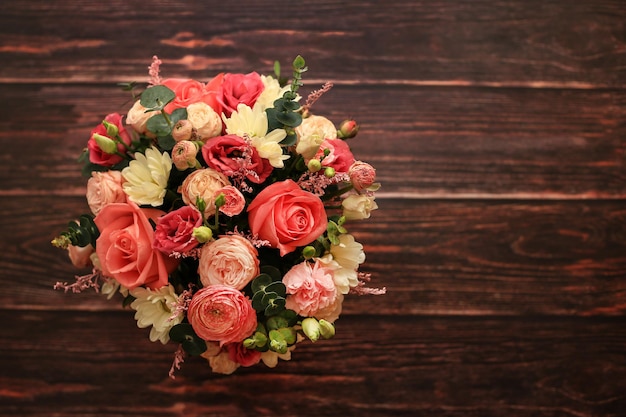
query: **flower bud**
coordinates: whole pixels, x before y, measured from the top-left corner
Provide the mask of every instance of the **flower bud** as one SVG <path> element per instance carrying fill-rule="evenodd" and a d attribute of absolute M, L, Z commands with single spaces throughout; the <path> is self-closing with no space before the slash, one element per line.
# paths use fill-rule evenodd
<path fill-rule="evenodd" d="M 348 172 L 351 182 L 356 190 L 361 191 L 371 186 L 374 182 L 376 178 L 376 173 L 374 168 L 370 164 L 360 161 L 355 161 L 351 166 Z"/>
<path fill-rule="evenodd" d="M 269 345 L 270 349 L 278 353 L 282 354 L 287 353 L 288 349 L 288 345 L 283 335 L 279 331 L 275 330 L 271 330 L 269 333 L 270 342 Z"/>
<path fill-rule="evenodd" d="M 307 167 L 310 172 L 318 172 L 322 167 L 322 166 L 321 162 L 317 159 L 312 159 L 308 162 Z"/>
<path fill-rule="evenodd" d="M 224 205 L 226 201 L 226 197 L 224 193 L 220 193 L 215 199 L 215 205 L 218 209 Z"/>
<path fill-rule="evenodd" d="M 212 239 L 212 235 L 213 233 L 211 229 L 209 227 L 205 226 L 199 226 L 201 227 L 194 228 L 192 234 L 193 237 L 200 243 L 205 243 L 210 240 Z"/>
<path fill-rule="evenodd" d="M 284 327 L 277 330 L 280 332 L 284 339 L 287 344 L 290 345 L 294 344 L 296 342 L 297 336 L 296 331 L 291 327 Z"/>
<path fill-rule="evenodd" d="M 194 142 L 186 140 L 181 140 L 175 144 L 172 150 L 172 161 L 178 170 L 183 171 L 194 167 L 199 164 L 196 159 L 198 151 L 198 146 Z"/>
<path fill-rule="evenodd" d="M 335 328 L 333 324 L 326 320 L 322 319 L 319 322 L 321 336 L 325 339 L 329 339 L 335 336 Z"/>
<path fill-rule="evenodd" d="M 328 178 L 332 178 L 335 176 L 336 172 L 334 168 L 330 167 L 326 167 L 324 171 L 324 175 Z"/>
<path fill-rule="evenodd" d="M 306 260 L 313 258 L 316 254 L 317 251 L 316 251 L 315 247 L 309 245 L 302 249 L 302 255 Z"/>
<path fill-rule="evenodd" d="M 287 327 L 288 325 L 288 321 L 284 317 L 278 316 L 271 316 L 266 322 L 267 328 L 271 330 L 276 330 L 283 327 Z"/>
<path fill-rule="evenodd" d="M 316 318 L 311 317 L 307 317 L 302 322 L 302 329 L 304 333 L 312 342 L 316 342 L 319 338 L 321 334 L 321 331 L 319 323 Z"/>
<path fill-rule="evenodd" d="M 105 120 L 103 120 L 102 124 L 106 129 L 107 135 L 112 138 L 117 136 L 119 132 L 117 125 L 111 123 Z"/>
<path fill-rule="evenodd" d="M 354 120 L 345 120 L 341 123 L 339 128 L 337 132 L 337 136 L 342 139 L 347 139 L 355 137 L 357 134 L 359 129 L 359 125 Z"/>
<path fill-rule="evenodd" d="M 98 146 L 104 153 L 110 154 L 114 154 L 118 151 L 116 142 L 110 138 L 99 134 L 94 132 L 93 137 Z"/>
<path fill-rule="evenodd" d="M 184 140 L 188 140 L 191 138 L 193 131 L 193 124 L 188 120 L 184 119 L 176 122 L 173 128 L 171 134 L 173 139 L 177 142 Z"/>

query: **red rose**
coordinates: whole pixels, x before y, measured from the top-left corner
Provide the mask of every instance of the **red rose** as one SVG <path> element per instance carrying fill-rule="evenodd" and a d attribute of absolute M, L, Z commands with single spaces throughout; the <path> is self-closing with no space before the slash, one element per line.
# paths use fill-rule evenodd
<path fill-rule="evenodd" d="M 101 233 L 96 242 L 96 250 L 104 275 L 113 278 L 126 288 L 132 289 L 142 285 L 152 289 L 158 289 L 168 284 L 168 276 L 176 267 L 179 261 L 165 256 L 159 251 L 153 250 L 152 245 L 154 234 L 149 219 L 155 219 L 164 214 L 161 210 L 153 209 L 140 209 L 135 203 L 108 203 L 93 220 Z"/>
<path fill-rule="evenodd" d="M 251 146 L 242 138 L 236 135 L 227 135 L 225 136 L 220 136 L 209 139 L 201 149 L 202 154 L 205 161 L 210 167 L 230 177 L 239 174 L 254 183 L 261 184 L 271 173 L 273 168 L 268 160 L 260 157 L 257 150 Z"/>
<path fill-rule="evenodd" d="M 229 343 L 240 342 L 253 333 L 257 326 L 256 311 L 252 308 L 251 301 L 238 290 L 224 285 L 217 284 L 202 288 L 193 295 L 187 311 L 188 320 L 197 335 L 204 340 L 219 342 L 221 346 Z"/>
<path fill-rule="evenodd" d="M 178 108 L 185 108 L 192 104 L 199 102 L 204 102 L 214 109 L 219 114 L 221 111 L 221 106 L 218 100 L 218 96 L 221 90 L 220 86 L 224 75 L 220 74 L 208 83 L 204 84 L 198 81 L 190 79 L 182 79 L 172 78 L 164 80 L 161 84 L 172 90 L 176 95 L 173 101 L 168 104 L 165 108 L 166 112 L 170 113 Z"/>
<path fill-rule="evenodd" d="M 228 118 L 237 108 L 238 104 L 243 104 L 252 107 L 264 89 L 264 85 L 259 74 L 255 72 L 245 74 L 225 74 L 221 88 L 220 102 L 223 107 L 222 111 Z"/>
<path fill-rule="evenodd" d="M 201 226 L 203 222 L 202 215 L 195 207 L 189 206 L 184 206 L 159 218 L 154 235 L 153 248 L 158 250 L 168 255 L 172 254 L 173 252 L 184 253 L 196 247 L 199 243 L 193 236 L 193 229 Z"/>
<path fill-rule="evenodd" d="M 89 159 L 91 163 L 98 165 L 109 167 L 113 166 L 122 161 L 124 158 L 116 154 L 110 154 L 103 151 L 98 145 L 93 136 L 95 133 L 109 138 L 116 141 L 118 139 L 108 134 L 106 127 L 101 123 L 91 131 L 91 136 L 88 142 L 87 146 L 89 150 Z M 118 135 L 121 140 L 128 145 L 132 143 L 132 138 L 122 123 L 122 116 L 117 113 L 113 113 L 106 116 L 104 120 L 109 123 L 116 126 L 118 130 Z M 126 149 L 122 143 L 117 143 L 117 149 L 121 154 L 125 153 Z"/>
<path fill-rule="evenodd" d="M 281 257 L 293 251 L 298 247 L 309 244 L 323 234 L 327 227 L 327 217 L 323 203 L 316 195 L 302 190 L 292 179 L 272 184 L 259 193 L 248 207 L 250 228 L 253 234 L 257 234 L 260 239 L 269 241 L 272 247 L 280 249 Z"/>
<path fill-rule="evenodd" d="M 322 161 L 322 165 L 334 168 L 337 173 L 344 173 L 348 172 L 350 168 L 355 161 L 355 159 L 348 145 L 344 140 L 338 139 L 325 139 L 321 144 L 319 149 L 314 157 L 316 159 L 321 158 L 324 154 L 324 150 L 328 149 L 329 153 Z"/>

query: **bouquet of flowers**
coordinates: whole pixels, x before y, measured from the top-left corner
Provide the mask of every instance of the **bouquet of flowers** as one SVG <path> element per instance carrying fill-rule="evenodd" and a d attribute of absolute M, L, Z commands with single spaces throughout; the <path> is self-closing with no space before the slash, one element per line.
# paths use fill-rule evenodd
<path fill-rule="evenodd" d="M 80 160 L 88 180 L 86 196 L 91 213 L 79 216 L 51 243 L 67 250 L 75 267 L 92 269 L 92 273 L 77 277 L 74 283 L 58 282 L 54 288 L 77 292 L 91 288 L 108 296 L 121 295 L 123 305 L 132 307 L 139 328 L 150 328 L 150 341 L 178 343 L 170 373 L 170 377 L 189 354 L 206 358 L 214 372 L 230 374 L 240 367 L 263 363 L 274 368 L 279 358 L 287 361 L 298 342 L 332 338 L 345 294 L 382 294 L 386 290 L 366 287 L 371 275 L 357 271 L 366 258 L 362 247 L 347 230 L 346 222 L 368 218 L 376 206 L 374 194 L 378 187 L 373 166 L 355 159 L 346 140 L 356 136 L 359 126 L 351 119 L 336 126 L 326 117 L 313 114 L 310 107 L 333 86 L 329 82 L 309 94 L 304 104 L 299 92 L 306 66 L 300 55 L 293 61 L 291 80 L 282 79 L 278 62 L 272 75 L 221 73 L 208 82 L 177 78 L 161 79 L 159 58 L 155 56 L 149 68 L 150 81 L 138 96 L 135 83 L 123 85 L 135 98 L 125 117 L 117 113 L 108 114 L 93 130 Z"/>

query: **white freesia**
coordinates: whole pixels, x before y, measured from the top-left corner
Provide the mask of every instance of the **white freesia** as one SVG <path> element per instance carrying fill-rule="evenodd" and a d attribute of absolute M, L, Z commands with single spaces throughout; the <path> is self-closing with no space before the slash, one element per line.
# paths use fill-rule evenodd
<path fill-rule="evenodd" d="M 146 149 L 145 154 L 135 153 L 135 160 L 131 161 L 128 167 L 122 169 L 122 175 L 126 181 L 123 185 L 123 190 L 128 196 L 129 200 L 140 205 L 150 205 L 154 207 L 162 205 L 172 165 L 171 158 L 167 152 L 161 153 L 156 148 L 153 147 Z"/>
<path fill-rule="evenodd" d="M 342 201 L 343 214 L 347 220 L 359 220 L 369 218 L 372 211 L 378 208 L 374 196 L 362 195 L 350 195 Z"/>
<path fill-rule="evenodd" d="M 136 298 L 131 304 L 130 307 L 136 310 L 135 316 L 138 328 L 145 328 L 152 325 L 149 338 L 153 342 L 159 340 L 163 345 L 170 341 L 169 332 L 172 327 L 182 322 L 184 314 L 181 310 L 175 317 L 172 308 L 178 303 L 178 297 L 172 285 L 170 284 L 157 290 L 152 290 L 141 287 L 136 288 L 130 291 L 131 295 Z"/>
<path fill-rule="evenodd" d="M 268 159 L 271 165 L 275 168 L 284 168 L 284 160 L 289 159 L 289 155 L 284 155 L 281 147 L 279 143 L 286 137 L 286 131 L 283 129 L 276 129 L 268 133 L 268 122 L 266 113 L 258 107 L 252 108 L 243 104 L 238 104 L 237 111 L 233 111 L 229 119 L 222 115 L 226 128 L 226 133 L 249 138 L 253 147 L 254 147 L 262 158 Z"/>
<path fill-rule="evenodd" d="M 330 254 L 333 261 L 328 261 L 328 255 L 322 258 L 323 262 L 327 263 L 334 271 L 335 284 L 342 294 L 347 294 L 350 287 L 356 287 L 359 281 L 357 272 L 359 265 L 365 261 L 365 254 L 363 250 L 363 246 L 355 240 L 353 236 L 349 234 L 341 234 L 339 237 L 339 245 L 330 244 Z"/>

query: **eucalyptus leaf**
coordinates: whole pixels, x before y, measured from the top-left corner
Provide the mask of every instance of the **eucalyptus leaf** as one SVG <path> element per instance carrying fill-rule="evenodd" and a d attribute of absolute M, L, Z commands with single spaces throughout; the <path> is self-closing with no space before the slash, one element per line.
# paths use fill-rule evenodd
<path fill-rule="evenodd" d="M 265 288 L 265 291 L 269 293 L 273 292 L 282 297 L 286 297 L 286 289 L 285 285 L 281 282 L 273 282 Z"/>
<path fill-rule="evenodd" d="M 272 281 L 281 281 L 282 277 L 281 273 L 279 269 L 273 266 L 269 265 L 265 265 L 260 268 L 261 273 L 264 274 L 269 275 L 272 279 Z"/>
<path fill-rule="evenodd" d="M 168 122 L 163 115 L 156 115 L 147 120 L 146 128 L 155 135 L 159 137 L 164 137 L 170 135 L 171 131 L 171 127 Z"/>
<path fill-rule="evenodd" d="M 302 122 L 302 118 L 300 114 L 292 112 L 280 112 L 276 114 L 276 119 L 281 123 L 286 126 L 291 127 L 295 127 L 299 126 Z"/>
<path fill-rule="evenodd" d="M 262 312 L 265 308 L 265 306 L 263 303 L 264 292 L 262 291 L 257 291 L 252 298 L 251 303 L 254 310 L 258 312 Z"/>
<path fill-rule="evenodd" d="M 157 85 L 149 88 L 144 91 L 141 96 L 140 104 L 144 107 L 149 110 L 159 110 L 163 109 L 166 105 L 176 97 L 175 93 L 170 89 L 162 85 Z"/>
<path fill-rule="evenodd" d="M 271 276 L 265 273 L 262 273 L 256 277 L 252 282 L 252 287 L 251 285 L 252 291 L 253 293 L 257 293 L 259 291 L 264 291 L 265 287 L 266 287 L 271 284 L 273 280 Z"/>

